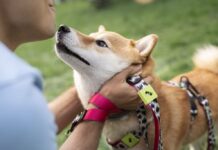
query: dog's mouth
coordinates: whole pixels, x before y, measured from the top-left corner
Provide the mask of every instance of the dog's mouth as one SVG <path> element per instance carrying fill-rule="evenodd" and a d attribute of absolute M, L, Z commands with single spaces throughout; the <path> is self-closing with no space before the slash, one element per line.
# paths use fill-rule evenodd
<path fill-rule="evenodd" d="M 58 50 L 60 50 L 62 52 L 71 56 L 74 56 L 75 57 L 87 65 L 90 65 L 90 63 L 85 59 L 76 53 L 72 51 L 68 48 L 67 49 L 67 45 L 66 47 L 63 43 L 59 42 L 56 44 Z"/>

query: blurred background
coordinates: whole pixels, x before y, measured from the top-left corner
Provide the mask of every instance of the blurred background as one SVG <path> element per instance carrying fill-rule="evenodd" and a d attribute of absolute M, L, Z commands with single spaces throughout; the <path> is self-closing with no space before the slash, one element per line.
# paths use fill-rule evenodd
<path fill-rule="evenodd" d="M 137 40 L 147 34 L 154 33 L 159 36 L 159 41 L 154 51 L 153 56 L 156 62 L 156 73 L 164 80 L 168 80 L 176 75 L 190 70 L 193 66 L 191 58 L 196 49 L 206 44 L 211 44 L 218 45 L 218 0 L 57 0 L 57 27 L 61 24 L 65 24 L 87 34 L 97 31 L 98 26 L 102 24 L 109 30 L 117 32 L 128 38 L 135 39 Z M 44 41 L 31 43 L 21 46 L 17 52 L 20 57 L 22 57 L 42 72 L 44 79 L 45 94 L 49 102 L 52 100 L 63 91 L 73 84 L 72 71 L 55 56 L 54 49 L 54 39 Z M 59 146 L 66 139 L 65 131 L 59 135 L 57 139 Z M 99 150 L 108 150 L 102 139 Z"/>

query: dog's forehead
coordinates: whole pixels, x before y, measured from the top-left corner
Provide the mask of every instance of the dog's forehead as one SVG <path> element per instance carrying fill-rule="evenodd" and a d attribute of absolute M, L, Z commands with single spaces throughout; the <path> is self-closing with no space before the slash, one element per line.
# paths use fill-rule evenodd
<path fill-rule="evenodd" d="M 128 39 L 117 33 L 108 31 L 104 31 L 106 32 L 101 32 L 91 33 L 90 36 L 95 38 L 96 39 L 100 39 L 109 41 L 114 44 L 115 43 L 120 43 L 120 45 L 125 45 L 129 43 L 130 41 L 130 39 Z"/>
<path fill-rule="evenodd" d="M 131 40 L 124 37 L 119 34 L 113 32 L 110 32 L 106 33 L 103 35 L 104 37 L 105 38 L 113 44 L 119 43 L 119 45 L 124 45 L 122 46 L 127 45 L 129 45 Z"/>
<path fill-rule="evenodd" d="M 109 46 L 111 50 L 112 51 L 121 57 L 130 60 L 132 62 L 141 62 L 141 58 L 138 51 L 135 46 L 135 41 L 131 39 L 126 38 L 121 35 L 117 33 L 108 31 L 103 31 L 105 32 L 100 32 L 92 33 L 90 36 L 96 39 L 101 40 L 106 40 L 104 41 L 109 42 Z"/>

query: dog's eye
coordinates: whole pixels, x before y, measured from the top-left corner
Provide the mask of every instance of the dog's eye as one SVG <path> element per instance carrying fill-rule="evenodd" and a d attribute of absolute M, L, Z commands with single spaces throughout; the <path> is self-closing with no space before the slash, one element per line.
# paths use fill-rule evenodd
<path fill-rule="evenodd" d="M 96 40 L 96 44 L 100 47 L 108 47 L 108 46 L 105 41 L 101 40 Z"/>

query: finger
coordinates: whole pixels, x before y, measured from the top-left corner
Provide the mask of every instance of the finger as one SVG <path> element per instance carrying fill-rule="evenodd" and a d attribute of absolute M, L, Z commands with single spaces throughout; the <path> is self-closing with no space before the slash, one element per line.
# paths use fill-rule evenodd
<path fill-rule="evenodd" d="M 125 110 L 135 110 L 137 106 L 138 106 L 141 101 L 137 99 L 139 98 L 137 97 L 133 98 L 131 98 L 131 100 L 127 101 L 129 102 L 125 104 L 121 107 L 125 108 Z"/>
<path fill-rule="evenodd" d="M 129 87 L 126 88 L 126 92 L 128 92 L 129 97 L 137 97 L 138 96 L 138 92 L 137 91 L 134 87 L 130 86 L 127 84 L 125 85 Z"/>
<path fill-rule="evenodd" d="M 153 82 L 153 78 L 150 76 L 148 76 L 143 79 L 145 82 L 149 84 Z"/>
<path fill-rule="evenodd" d="M 124 76 L 127 75 L 125 76 L 130 75 L 131 75 L 135 74 L 140 71 L 141 71 L 142 67 L 142 65 L 134 65 L 130 66 L 124 70 L 122 72 Z"/>
<path fill-rule="evenodd" d="M 132 66 L 134 65 L 130 66 L 129 67 L 125 69 L 121 72 L 118 74 L 119 78 L 121 78 L 125 80 L 126 80 L 127 77 L 135 74 L 141 70 L 142 69 L 142 65 Z"/>

